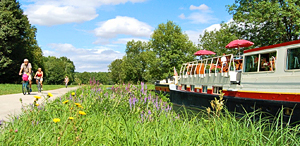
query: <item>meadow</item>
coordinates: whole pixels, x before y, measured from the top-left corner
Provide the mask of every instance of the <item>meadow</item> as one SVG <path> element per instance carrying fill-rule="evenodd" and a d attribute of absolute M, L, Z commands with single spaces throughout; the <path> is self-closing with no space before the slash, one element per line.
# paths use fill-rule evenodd
<path fill-rule="evenodd" d="M 9 122 L 5 122 L 1 121 L 0 136 L 0 142 L 4 145 L 111 145 L 297 145 L 300 143 L 299 132 L 299 126 L 290 127 L 290 126 L 281 124 L 280 117 L 271 124 L 264 119 L 252 120 L 254 115 L 259 116 L 255 113 L 246 114 L 244 117 L 237 119 L 222 106 L 222 96 L 218 99 L 212 101 L 213 109 L 209 109 L 193 114 L 183 107 L 179 110 L 174 110 L 172 105 L 164 95 L 156 95 L 152 92 L 148 91 L 148 86 L 142 83 L 138 86 L 129 84 L 113 86 L 110 90 L 106 90 L 106 87 L 95 85 L 85 86 L 78 89 L 50 102 L 47 97 L 43 98 L 36 96 L 31 105 L 22 107 L 24 113 L 18 116 L 13 116 Z M 37 104 L 38 100 L 43 100 L 41 104 Z"/>
<path fill-rule="evenodd" d="M 18 93 L 22 93 L 22 84 L 0 84 L 0 95 L 13 94 Z M 65 88 L 65 86 L 63 85 L 43 85 L 43 91 L 52 90 L 61 88 Z M 32 84 L 32 90 L 33 92 L 37 92 L 38 90 L 37 91 L 37 86 L 36 84 Z M 74 87 L 77 85 L 70 85 L 67 87 Z"/>

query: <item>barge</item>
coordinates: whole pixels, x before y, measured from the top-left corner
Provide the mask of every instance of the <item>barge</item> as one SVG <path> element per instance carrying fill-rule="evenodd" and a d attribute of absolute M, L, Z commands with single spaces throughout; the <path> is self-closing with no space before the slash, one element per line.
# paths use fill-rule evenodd
<path fill-rule="evenodd" d="M 262 111 L 276 116 L 282 111 L 284 121 L 289 121 L 293 123 L 300 121 L 300 67 L 299 61 L 300 55 L 300 40 L 293 41 L 269 46 L 245 50 L 242 56 L 238 58 L 231 54 L 225 55 L 227 64 L 222 63 L 221 58 L 225 56 L 220 56 L 189 62 L 182 64 L 179 75 L 175 76 L 173 81 L 166 80 L 157 82 L 155 85 L 156 92 L 164 92 L 168 94 L 171 102 L 180 105 L 184 105 L 189 107 L 204 108 L 210 107 L 210 101 L 219 96 L 221 92 L 224 93 L 225 105 L 229 111 L 240 113 L 258 111 Z"/>

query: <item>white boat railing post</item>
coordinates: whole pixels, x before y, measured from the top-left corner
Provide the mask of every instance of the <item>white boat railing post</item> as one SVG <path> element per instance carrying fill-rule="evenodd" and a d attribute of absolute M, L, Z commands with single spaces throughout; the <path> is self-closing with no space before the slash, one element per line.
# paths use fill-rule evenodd
<path fill-rule="evenodd" d="M 211 68 L 213 63 L 213 59 L 212 57 L 209 69 L 209 76 L 211 76 Z"/>
<path fill-rule="evenodd" d="M 199 68 L 199 77 L 202 77 L 201 72 L 202 65 L 203 59 L 199 61 L 202 63 L 200 63 Z"/>
<path fill-rule="evenodd" d="M 215 66 L 215 76 L 217 76 L 217 71 L 218 67 L 219 57 L 216 57 L 217 60 Z"/>
<path fill-rule="evenodd" d="M 181 79 L 182 77 L 182 71 L 184 64 L 182 64 L 180 70 L 180 75 L 179 75 Z"/>
<path fill-rule="evenodd" d="M 194 62 L 196 62 L 194 70 L 194 77 L 197 77 L 197 73 L 196 75 L 197 71 L 198 60 L 196 61 Z"/>

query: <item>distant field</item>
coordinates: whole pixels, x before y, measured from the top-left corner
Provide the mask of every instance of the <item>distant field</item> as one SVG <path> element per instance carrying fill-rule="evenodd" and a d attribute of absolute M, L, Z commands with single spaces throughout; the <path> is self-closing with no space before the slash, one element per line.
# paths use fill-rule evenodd
<path fill-rule="evenodd" d="M 0 95 L 13 94 L 18 93 L 22 93 L 22 85 L 20 84 L 0 84 Z M 43 91 L 57 89 L 61 88 L 65 88 L 65 86 L 63 85 L 44 85 L 43 87 Z M 33 92 L 37 92 L 37 88 L 36 84 L 33 84 L 32 87 Z M 70 85 L 67 87 L 75 87 L 75 85 Z"/>

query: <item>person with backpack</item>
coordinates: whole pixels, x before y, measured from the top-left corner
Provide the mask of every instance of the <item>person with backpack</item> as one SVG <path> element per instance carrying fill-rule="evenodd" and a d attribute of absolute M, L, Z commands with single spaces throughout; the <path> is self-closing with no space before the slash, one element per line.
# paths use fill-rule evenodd
<path fill-rule="evenodd" d="M 19 75 L 26 74 L 28 75 L 28 79 L 30 87 L 30 92 L 32 92 L 31 85 L 32 82 L 30 81 L 32 80 L 31 73 L 32 72 L 31 69 L 32 69 L 31 62 L 30 64 L 28 59 L 24 59 L 24 63 L 21 64 L 21 69 L 20 67 Z"/>

